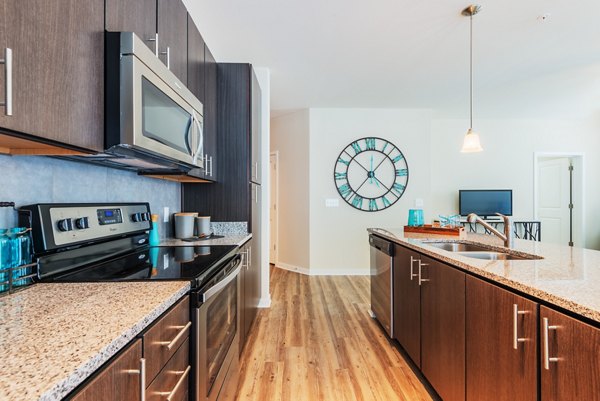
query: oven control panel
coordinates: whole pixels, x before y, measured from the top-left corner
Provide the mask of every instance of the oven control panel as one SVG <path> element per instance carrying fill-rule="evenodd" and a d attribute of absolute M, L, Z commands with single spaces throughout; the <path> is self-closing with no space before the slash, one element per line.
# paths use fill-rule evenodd
<path fill-rule="evenodd" d="M 51 236 L 44 241 L 53 248 L 59 248 L 82 242 L 98 240 L 109 237 L 130 234 L 149 230 L 151 226 L 149 205 L 145 203 L 138 204 L 68 205 L 45 205 L 44 210 L 40 210 L 41 218 L 41 230 L 46 237 Z"/>

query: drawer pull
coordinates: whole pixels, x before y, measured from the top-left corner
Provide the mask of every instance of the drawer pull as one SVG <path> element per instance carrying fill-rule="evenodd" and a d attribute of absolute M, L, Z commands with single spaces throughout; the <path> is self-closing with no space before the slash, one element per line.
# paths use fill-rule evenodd
<path fill-rule="evenodd" d="M 183 384 L 189 373 L 192 367 L 188 365 L 185 371 L 177 371 L 171 372 L 181 376 L 178 381 L 170 392 L 157 392 L 155 393 L 162 396 L 166 395 L 167 396 L 165 400 L 166 401 L 172 401 L 174 396 L 175 396 L 178 391 Z"/>
<path fill-rule="evenodd" d="M 4 59 L 0 59 L 0 64 L 4 64 L 5 68 L 5 101 L 0 103 L 0 105 L 5 107 L 5 116 L 13 116 L 12 107 L 12 79 L 13 65 L 12 48 L 5 48 L 4 53 Z"/>
<path fill-rule="evenodd" d="M 181 328 L 181 329 L 175 337 L 170 341 L 161 341 L 155 343 L 160 344 L 164 346 L 169 350 L 171 350 L 175 345 L 187 332 L 191 326 L 191 321 L 184 326 L 174 326 L 174 328 Z"/>

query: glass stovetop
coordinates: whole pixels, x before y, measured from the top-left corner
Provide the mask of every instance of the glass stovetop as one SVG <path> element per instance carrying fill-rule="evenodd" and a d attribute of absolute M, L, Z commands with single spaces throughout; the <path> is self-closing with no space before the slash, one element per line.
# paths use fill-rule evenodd
<path fill-rule="evenodd" d="M 66 273 L 51 278 L 46 281 L 61 282 L 90 282 L 113 281 L 160 280 L 191 280 L 193 287 L 199 287 L 216 273 L 215 268 L 221 260 L 226 260 L 235 255 L 236 246 L 222 245 L 205 246 L 155 247 L 147 247 L 123 256 Z"/>

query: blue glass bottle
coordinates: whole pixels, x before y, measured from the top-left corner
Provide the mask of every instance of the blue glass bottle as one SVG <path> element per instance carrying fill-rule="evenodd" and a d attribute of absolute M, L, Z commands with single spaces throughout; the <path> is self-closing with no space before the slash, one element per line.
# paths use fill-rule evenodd
<path fill-rule="evenodd" d="M 151 216 L 152 224 L 151 229 L 149 235 L 149 245 L 152 246 L 158 246 L 160 242 L 158 230 L 158 217 L 160 217 L 156 214 L 152 214 Z"/>
<path fill-rule="evenodd" d="M 8 270 L 11 266 L 11 241 L 7 234 L 7 229 L 0 229 L 0 292 L 8 291 L 9 270 Z"/>

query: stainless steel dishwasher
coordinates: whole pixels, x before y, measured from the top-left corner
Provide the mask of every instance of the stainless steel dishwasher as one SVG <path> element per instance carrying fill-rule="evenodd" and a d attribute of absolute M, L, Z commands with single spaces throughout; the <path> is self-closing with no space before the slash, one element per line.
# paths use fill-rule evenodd
<path fill-rule="evenodd" d="M 383 327 L 390 338 L 393 338 L 393 301 L 392 297 L 393 291 L 393 265 L 394 247 L 393 243 L 377 236 L 369 235 L 370 253 L 370 268 L 371 290 L 371 313 L 379 322 Z"/>

